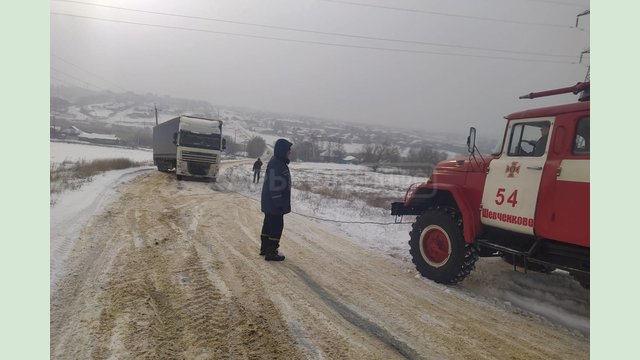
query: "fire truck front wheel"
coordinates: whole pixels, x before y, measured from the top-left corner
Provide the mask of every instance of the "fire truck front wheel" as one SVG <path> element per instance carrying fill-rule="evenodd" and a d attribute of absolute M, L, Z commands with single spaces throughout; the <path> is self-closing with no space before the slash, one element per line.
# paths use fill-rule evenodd
<path fill-rule="evenodd" d="M 454 284 L 460 282 L 474 269 L 478 256 L 477 248 L 473 245 L 465 243 L 462 230 L 462 223 L 460 215 L 455 209 L 440 207 L 427 209 L 422 215 L 417 217 L 412 227 L 409 244 L 413 262 L 421 275 L 442 284 Z"/>

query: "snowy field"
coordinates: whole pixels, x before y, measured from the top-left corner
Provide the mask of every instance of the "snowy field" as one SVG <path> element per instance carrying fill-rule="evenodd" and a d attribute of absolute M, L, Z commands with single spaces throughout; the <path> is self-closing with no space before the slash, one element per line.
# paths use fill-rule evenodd
<path fill-rule="evenodd" d="M 303 184 L 310 192 L 294 188 L 292 192 L 292 206 L 294 213 L 285 217 L 285 228 L 287 217 L 304 217 L 321 225 L 328 231 L 348 238 L 360 245 L 386 255 L 400 268 L 420 278 L 410 259 L 408 242 L 411 217 L 405 217 L 403 224 L 395 224 L 388 208 L 371 206 L 366 200 L 377 196 L 387 198 L 403 199 L 408 184 L 426 180 L 418 177 L 375 173 L 363 166 L 331 164 L 293 163 L 291 169 L 294 186 L 299 188 Z M 459 286 L 441 286 L 443 291 L 454 293 L 472 302 L 488 303 L 525 316 L 537 317 L 550 323 L 567 328 L 589 337 L 589 291 L 584 289 L 565 272 L 556 271 L 548 275 L 531 272 L 525 274 L 518 272 L 498 258 L 483 258 L 476 263 L 476 270 Z M 63 263 L 56 259 L 64 259 L 86 222 L 106 205 L 118 198 L 118 186 L 154 168 L 145 167 L 114 171 L 100 175 L 90 183 L 77 190 L 64 192 L 51 207 L 51 277 L 52 284 L 62 272 Z M 151 160 L 151 151 L 51 142 L 51 161 L 126 157 L 138 161 Z M 250 164 L 231 167 L 220 174 L 214 188 L 234 191 L 259 201 L 261 184 L 252 184 Z M 329 194 L 313 193 L 317 189 L 332 190 Z"/>
<path fill-rule="evenodd" d="M 127 158 L 139 162 L 152 162 L 153 158 L 153 154 L 151 150 L 139 149 L 135 149 L 113 146 L 104 146 L 92 144 L 87 144 L 60 142 L 50 141 L 50 161 L 52 164 L 67 161 L 75 162 L 82 160 L 89 161 L 97 159 Z"/>

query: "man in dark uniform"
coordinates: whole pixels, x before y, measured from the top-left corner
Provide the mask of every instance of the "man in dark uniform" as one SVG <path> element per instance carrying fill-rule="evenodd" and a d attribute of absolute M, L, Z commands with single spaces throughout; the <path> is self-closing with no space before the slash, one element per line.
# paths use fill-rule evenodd
<path fill-rule="evenodd" d="M 254 174 L 253 179 L 253 183 L 258 183 L 260 179 L 260 173 L 261 167 L 263 164 L 259 157 L 256 162 L 253 165 L 253 170 Z"/>
<path fill-rule="evenodd" d="M 265 216 L 261 233 L 261 244 L 260 255 L 265 255 L 265 260 L 270 261 L 281 261 L 286 258 L 278 253 L 279 242 L 282 234 L 284 224 L 283 219 L 284 214 L 291 212 L 290 200 L 291 194 L 291 180 L 288 166 L 292 143 L 284 139 L 278 139 L 275 144 L 274 149 L 274 155 L 268 163 L 263 184 L 261 196 L 261 209 Z"/>
<path fill-rule="evenodd" d="M 547 122 L 540 128 L 541 133 L 541 137 L 538 139 L 534 146 L 532 153 L 533 156 L 541 156 L 545 153 L 548 137 L 550 126 Z"/>

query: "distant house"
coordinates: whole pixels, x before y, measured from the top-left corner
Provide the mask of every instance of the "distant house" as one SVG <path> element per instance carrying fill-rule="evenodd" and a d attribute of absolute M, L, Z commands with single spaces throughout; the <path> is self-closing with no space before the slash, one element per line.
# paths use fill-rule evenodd
<path fill-rule="evenodd" d="M 353 156 L 349 155 L 340 160 L 340 163 L 343 164 L 356 164 L 359 162 L 357 158 Z"/>
<path fill-rule="evenodd" d="M 105 144 L 119 144 L 120 140 L 117 136 L 109 134 L 105 134 L 89 133 L 85 132 L 74 126 L 71 126 L 63 129 L 57 128 L 56 127 L 55 131 L 58 137 L 70 139 L 75 139 L 94 143 Z M 54 131 L 53 126 L 51 131 Z"/>
<path fill-rule="evenodd" d="M 321 162 L 329 162 L 331 161 L 330 152 L 327 150 L 325 150 L 319 153 L 319 157 Z"/>
<path fill-rule="evenodd" d="M 84 133 L 83 132 L 74 126 L 72 126 L 63 129 L 59 131 L 58 135 L 59 137 L 70 138 L 77 138 L 80 134 Z"/>
<path fill-rule="evenodd" d="M 62 128 L 58 126 L 50 126 L 50 138 L 51 138 L 61 137 L 62 133 L 61 135 Z"/>
<path fill-rule="evenodd" d="M 84 133 L 84 132 L 78 135 L 78 140 L 80 140 L 94 143 L 107 144 L 119 144 L 120 139 L 114 135 L 106 134 Z"/>

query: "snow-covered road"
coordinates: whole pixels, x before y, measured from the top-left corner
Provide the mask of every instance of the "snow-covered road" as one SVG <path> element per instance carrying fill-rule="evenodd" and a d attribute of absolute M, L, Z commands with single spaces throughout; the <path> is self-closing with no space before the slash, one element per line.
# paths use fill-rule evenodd
<path fill-rule="evenodd" d="M 79 235 L 76 240 L 55 250 L 52 243 L 52 272 L 57 277 L 51 296 L 51 356 L 58 359 L 95 358 L 243 358 L 384 359 L 407 358 L 444 359 L 576 359 L 589 357 L 589 339 L 580 333 L 490 301 L 478 290 L 492 284 L 477 280 L 462 288 L 442 286 L 415 276 L 415 272 L 398 265 L 399 260 L 364 246 L 338 232 L 296 214 L 287 216 L 281 249 L 288 257 L 283 263 L 267 263 L 257 255 L 262 217 L 257 202 L 236 193 L 224 191 L 223 185 L 198 182 L 179 182 L 170 174 L 143 171 L 135 178 L 121 178 L 111 192 L 119 192 L 118 201 L 87 207 L 95 211 L 81 213 L 89 218 L 81 229 L 70 228 L 61 220 L 55 224 L 52 217 L 52 232 L 66 229 Z M 64 264 L 64 269 L 53 265 L 54 252 Z M 527 291 L 527 286 L 515 274 L 514 281 Z M 516 306 L 524 297 L 511 299 Z M 115 199 L 107 194 L 101 199 Z"/>

